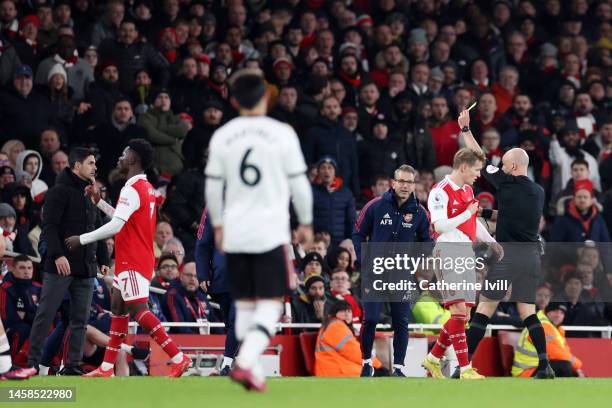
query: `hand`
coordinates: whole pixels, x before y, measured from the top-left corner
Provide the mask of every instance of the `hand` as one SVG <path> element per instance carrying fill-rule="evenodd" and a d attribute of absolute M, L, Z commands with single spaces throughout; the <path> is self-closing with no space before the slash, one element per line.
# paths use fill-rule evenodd
<path fill-rule="evenodd" d="M 458 124 L 460 128 L 467 127 L 465 126 L 469 127 L 470 123 L 470 119 L 469 112 L 470 111 L 464 110 L 460 113 L 458 120 Z"/>
<path fill-rule="evenodd" d="M 59 275 L 64 276 L 68 276 L 71 274 L 70 265 L 66 257 L 62 256 L 63 257 L 60 257 L 55 260 L 55 264 Z"/>
<path fill-rule="evenodd" d="M 89 185 L 85 187 L 84 191 L 85 195 L 89 196 L 93 203 L 93 204 L 97 205 L 98 203 L 101 199 L 101 193 L 99 189 L 97 187 L 95 183 L 95 179 L 92 179 L 92 184 Z"/>
<path fill-rule="evenodd" d="M 202 281 L 200 284 L 200 288 L 206 293 L 210 287 L 210 281 Z"/>
<path fill-rule="evenodd" d="M 92 106 L 91 104 L 82 102 L 79 105 L 77 110 L 78 114 L 82 114 L 88 111 Z"/>
<path fill-rule="evenodd" d="M 313 305 L 316 317 L 320 319 L 321 320 L 325 320 L 324 311 L 325 300 L 318 300 L 318 299 L 313 301 Z"/>
<path fill-rule="evenodd" d="M 502 246 L 502 245 L 497 242 L 490 243 L 490 245 L 491 250 L 495 253 L 495 254 L 497 258 L 497 261 L 501 261 L 503 259 L 504 255 L 504 250 Z"/>
<path fill-rule="evenodd" d="M 313 240 L 313 232 L 312 225 L 304 225 L 300 224 L 297 229 L 296 234 L 297 241 L 298 241 L 306 253 L 308 253 L 312 246 Z"/>
<path fill-rule="evenodd" d="M 105 265 L 101 265 L 103 266 L 100 266 L 100 272 L 103 276 L 107 276 L 108 275 L 110 271 L 110 267 Z"/>
<path fill-rule="evenodd" d="M 586 376 L 583 371 L 582 369 L 578 369 L 577 371 L 576 369 L 576 375 L 577 373 L 578 377 L 582 378 L 586 377 Z"/>
<path fill-rule="evenodd" d="M 479 206 L 479 202 L 475 200 L 467 207 L 467 210 L 473 215 L 477 213 L 478 211 Z"/>
<path fill-rule="evenodd" d="M 215 227 L 214 230 L 214 236 L 216 248 L 222 253 L 224 252 L 223 245 L 223 227 Z"/>
<path fill-rule="evenodd" d="M 80 239 L 79 236 L 71 236 L 65 240 L 65 244 L 69 251 L 75 251 L 79 248 L 81 247 Z"/>

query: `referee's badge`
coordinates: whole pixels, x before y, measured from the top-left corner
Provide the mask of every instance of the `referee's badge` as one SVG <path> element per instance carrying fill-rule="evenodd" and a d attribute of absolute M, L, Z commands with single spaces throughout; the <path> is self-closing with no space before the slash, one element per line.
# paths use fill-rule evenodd
<path fill-rule="evenodd" d="M 493 174 L 500 170 L 499 169 L 498 167 L 492 165 L 488 165 L 486 168 L 487 173 Z"/>

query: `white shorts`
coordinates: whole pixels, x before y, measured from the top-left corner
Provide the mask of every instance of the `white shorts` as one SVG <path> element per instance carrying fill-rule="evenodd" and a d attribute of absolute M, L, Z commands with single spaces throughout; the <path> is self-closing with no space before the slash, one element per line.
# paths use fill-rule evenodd
<path fill-rule="evenodd" d="M 128 270 L 115 275 L 113 282 L 113 287 L 119 290 L 125 303 L 148 302 L 149 294 L 150 281 L 138 272 L 133 270 Z"/>

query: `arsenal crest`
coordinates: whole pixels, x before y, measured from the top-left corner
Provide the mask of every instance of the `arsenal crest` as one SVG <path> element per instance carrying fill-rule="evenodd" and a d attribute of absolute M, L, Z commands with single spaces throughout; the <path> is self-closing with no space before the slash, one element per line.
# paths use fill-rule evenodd
<path fill-rule="evenodd" d="M 409 222 L 412 220 L 413 216 L 413 214 L 412 213 L 408 213 L 406 214 L 405 214 L 403 218 L 404 218 L 404 221 L 408 223 Z"/>

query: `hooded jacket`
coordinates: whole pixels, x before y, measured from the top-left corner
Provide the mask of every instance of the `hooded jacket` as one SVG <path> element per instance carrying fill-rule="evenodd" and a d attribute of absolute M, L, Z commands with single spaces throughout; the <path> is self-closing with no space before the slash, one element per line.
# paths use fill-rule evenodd
<path fill-rule="evenodd" d="M 55 262 L 57 258 L 64 256 L 68 259 L 71 270 L 71 276 L 78 278 L 88 278 L 95 277 L 97 273 L 97 265 L 108 265 L 109 260 L 105 243 L 103 241 L 83 246 L 73 252 L 68 251 L 64 243 L 65 238 L 75 235 L 80 235 L 94 230 L 102 224 L 100 212 L 88 197 L 84 195 L 84 188 L 89 184 L 73 173 L 71 169 L 66 168 L 58 175 L 55 186 L 47 192 L 43 209 L 42 232 L 41 240 L 45 242 L 46 248 L 44 270 L 49 273 L 57 273 Z"/>
<path fill-rule="evenodd" d="M 39 164 L 37 172 L 32 178 L 31 196 L 36 203 L 42 203 L 45 194 L 48 189 L 48 187 L 46 183 L 40 179 L 40 177 L 43 167 L 43 161 L 42 157 L 40 153 L 34 150 L 25 150 L 18 155 L 16 161 L 16 167 L 18 170 L 25 171 L 25 166 L 26 162 L 29 157 L 34 156 L 38 158 Z"/>
<path fill-rule="evenodd" d="M 555 220 L 550 235 L 550 242 L 583 242 L 586 240 L 592 240 L 596 242 L 610 242 L 610 237 L 609 232 L 603 218 L 599 213 L 596 206 L 592 205 L 584 217 L 579 211 L 578 212 L 573 199 L 568 202 L 566 209 L 565 214 L 559 214 Z"/>

